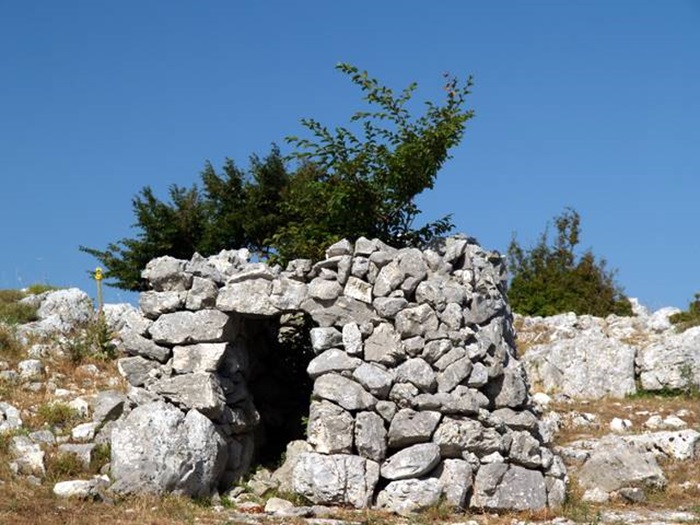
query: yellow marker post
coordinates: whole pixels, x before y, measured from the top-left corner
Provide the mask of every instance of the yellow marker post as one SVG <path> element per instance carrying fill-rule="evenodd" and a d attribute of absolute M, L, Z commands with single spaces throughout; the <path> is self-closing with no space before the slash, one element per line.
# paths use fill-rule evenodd
<path fill-rule="evenodd" d="M 94 273 L 94 278 L 97 283 L 98 309 L 98 315 L 102 315 L 103 305 L 102 287 L 103 271 L 101 267 L 97 267 Z"/>

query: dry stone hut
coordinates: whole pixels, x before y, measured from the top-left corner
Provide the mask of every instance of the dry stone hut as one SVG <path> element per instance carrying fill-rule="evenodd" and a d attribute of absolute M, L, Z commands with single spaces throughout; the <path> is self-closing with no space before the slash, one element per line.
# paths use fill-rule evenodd
<path fill-rule="evenodd" d="M 382 507 L 398 512 L 416 510 L 444 499 L 454 506 L 490 509 L 536 509 L 563 503 L 565 470 L 542 436 L 537 415 L 531 406 L 526 377 L 515 353 L 511 314 L 505 295 L 505 268 L 500 254 L 483 250 L 473 238 L 451 237 L 424 249 L 394 249 L 377 240 L 342 241 L 329 248 L 324 261 L 294 260 L 284 269 L 250 261 L 247 250 L 225 251 L 206 259 L 196 254 L 189 262 L 166 257 L 151 261 L 143 274 L 153 289 L 140 295 L 141 319 L 131 321 L 121 335 L 123 350 L 130 356 L 119 360 L 119 369 L 129 383 L 131 407 L 112 432 L 112 474 L 115 492 L 178 492 L 202 497 L 229 488 L 258 463 L 277 460 L 291 440 L 306 440 L 299 454 L 287 458 L 288 487 L 316 503 Z"/>

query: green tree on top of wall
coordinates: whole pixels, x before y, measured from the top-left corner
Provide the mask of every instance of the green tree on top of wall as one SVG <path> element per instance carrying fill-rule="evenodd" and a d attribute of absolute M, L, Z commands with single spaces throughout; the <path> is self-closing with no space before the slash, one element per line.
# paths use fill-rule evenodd
<path fill-rule="evenodd" d="M 418 228 L 412 226 L 420 212 L 414 199 L 425 190 L 433 188 L 438 172 L 449 157 L 449 151 L 461 141 L 466 123 L 474 114 L 464 106 L 472 84 L 471 77 L 462 83 L 450 76 L 445 75 L 445 99 L 440 103 L 426 102 L 423 114 L 414 115 L 406 108 L 417 86 L 413 83 L 397 94 L 354 66 L 339 64 L 337 68 L 361 89 L 369 109 L 351 115 L 349 126 L 330 129 L 313 119 L 305 119 L 301 122 L 310 134 L 309 138 L 289 137 L 288 142 L 297 149 L 290 156 L 296 162 L 293 170 L 276 147 L 263 159 L 253 156 L 248 171 L 241 170 L 228 159 L 220 175 L 208 163 L 201 175 L 202 187 L 170 186 L 168 202 L 158 199 L 150 187 L 145 187 L 132 201 L 138 235 L 111 243 L 103 250 L 85 247 L 80 249 L 97 258 L 105 269 L 108 284 L 138 292 L 146 287 L 139 274 L 150 259 L 165 255 L 186 259 L 196 252 L 207 257 L 223 249 L 247 247 L 262 257 L 282 263 L 294 258 L 321 259 L 328 246 L 343 238 L 378 238 L 397 247 L 421 244 L 454 228 L 449 215 Z"/>
<path fill-rule="evenodd" d="M 569 312 L 605 317 L 610 314 L 632 315 L 632 308 L 622 289 L 615 281 L 615 272 L 607 270 L 605 260 L 598 260 L 589 249 L 579 256 L 574 253 L 580 239 L 580 216 L 575 210 L 567 208 L 563 213 L 555 218 L 554 222 L 557 231 L 556 238 L 550 243 L 547 229 L 542 233 L 537 243 L 529 249 L 523 249 L 514 237 L 508 249 L 508 264 L 511 277 L 508 294 L 513 311 L 524 315 L 547 316 Z"/>

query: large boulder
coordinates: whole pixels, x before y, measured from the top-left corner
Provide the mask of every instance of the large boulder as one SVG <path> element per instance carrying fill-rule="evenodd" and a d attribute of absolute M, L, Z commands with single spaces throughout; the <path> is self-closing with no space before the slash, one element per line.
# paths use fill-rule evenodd
<path fill-rule="evenodd" d="M 666 334 L 661 341 L 642 348 L 637 358 L 637 364 L 640 370 L 640 379 L 643 390 L 675 389 L 700 388 L 700 327 L 695 327 L 678 334 L 671 332 Z"/>
<path fill-rule="evenodd" d="M 220 477 L 226 464 L 227 454 L 226 442 L 209 419 L 196 410 L 191 410 L 186 414 L 171 405 L 161 402 L 140 405 L 117 424 L 112 432 L 111 453 L 111 475 L 114 482 L 110 490 L 118 494 L 161 493 L 172 492 L 197 497 L 210 497 L 217 489 Z"/>
<path fill-rule="evenodd" d="M 314 453 L 301 453 L 294 468 L 293 479 L 293 487 L 294 491 L 306 497 L 314 503 L 328 505 L 337 505 L 350 504 L 357 508 L 366 508 L 371 504 L 375 487 L 379 478 L 379 466 L 376 462 L 355 456 L 342 454 L 325 455 Z"/>
<path fill-rule="evenodd" d="M 635 377 L 635 348 L 616 339 L 608 337 L 603 331 L 601 322 L 591 321 L 588 326 L 575 324 L 581 320 L 572 314 L 548 318 L 541 324 L 553 332 L 551 342 L 532 346 L 523 357 L 523 362 L 533 386 L 547 392 L 556 392 L 570 397 L 596 399 L 606 397 L 623 397 L 636 392 Z"/>

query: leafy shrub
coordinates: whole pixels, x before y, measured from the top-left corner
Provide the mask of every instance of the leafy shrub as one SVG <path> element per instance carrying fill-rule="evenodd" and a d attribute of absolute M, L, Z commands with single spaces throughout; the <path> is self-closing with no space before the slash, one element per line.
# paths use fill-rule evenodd
<path fill-rule="evenodd" d="M 508 294 L 513 310 L 523 315 L 546 316 L 569 312 L 605 317 L 610 314 L 631 315 L 632 309 L 620 286 L 615 283 L 615 272 L 606 270 L 606 260 L 597 260 L 590 250 L 577 257 L 574 251 L 579 242 L 580 230 L 580 215 L 568 207 L 555 221 L 557 236 L 553 244 L 549 243 L 547 229 L 535 246 L 525 251 L 513 238 L 508 250 L 508 261 L 511 278 Z"/>
<path fill-rule="evenodd" d="M 64 428 L 70 424 L 76 422 L 79 418 L 78 412 L 75 409 L 64 403 L 58 402 L 53 402 L 41 405 L 38 407 L 36 416 L 38 420 L 38 425 L 46 425 L 52 427 Z"/>
<path fill-rule="evenodd" d="M 694 300 L 689 305 L 687 310 L 673 315 L 669 317 L 670 322 L 674 324 L 681 332 L 695 326 L 700 326 L 700 293 L 695 293 Z"/>
<path fill-rule="evenodd" d="M 91 357 L 107 360 L 115 359 L 117 355 L 117 348 L 113 341 L 114 336 L 103 315 L 98 315 L 95 319 L 76 329 L 64 344 L 64 349 L 73 363 L 78 364 L 82 363 L 86 358 Z"/>
<path fill-rule="evenodd" d="M 201 174 L 201 186 L 184 187 L 171 185 L 168 202 L 159 200 L 150 187 L 145 187 L 132 201 L 138 231 L 135 238 L 125 238 L 109 244 L 104 251 L 83 246 L 79 249 L 99 259 L 110 285 L 137 291 L 148 289 L 141 272 L 150 259 L 165 255 L 187 260 L 195 252 L 207 257 L 224 249 L 247 247 L 261 256 L 283 264 L 293 258 L 320 259 L 329 245 L 343 238 L 376 237 L 394 246 L 418 245 L 450 231 L 453 226 L 449 215 L 415 229 L 413 224 L 420 211 L 415 198 L 425 190 L 433 188 L 438 173 L 449 156 L 450 150 L 460 143 L 467 122 L 474 114 L 464 106 L 472 84 L 471 77 L 463 82 L 445 75 L 444 98 L 440 103 L 426 102 L 421 113 L 411 114 L 415 82 L 397 94 L 354 66 L 340 64 L 336 67 L 361 90 L 368 109 L 350 115 L 348 127 L 327 127 L 313 119 L 301 120 L 309 138 L 288 137 L 287 141 L 297 150 L 290 156 L 297 161 L 291 170 L 276 145 L 264 159 L 252 155 L 249 169 L 243 172 L 228 159 L 219 175 L 208 162 Z"/>

